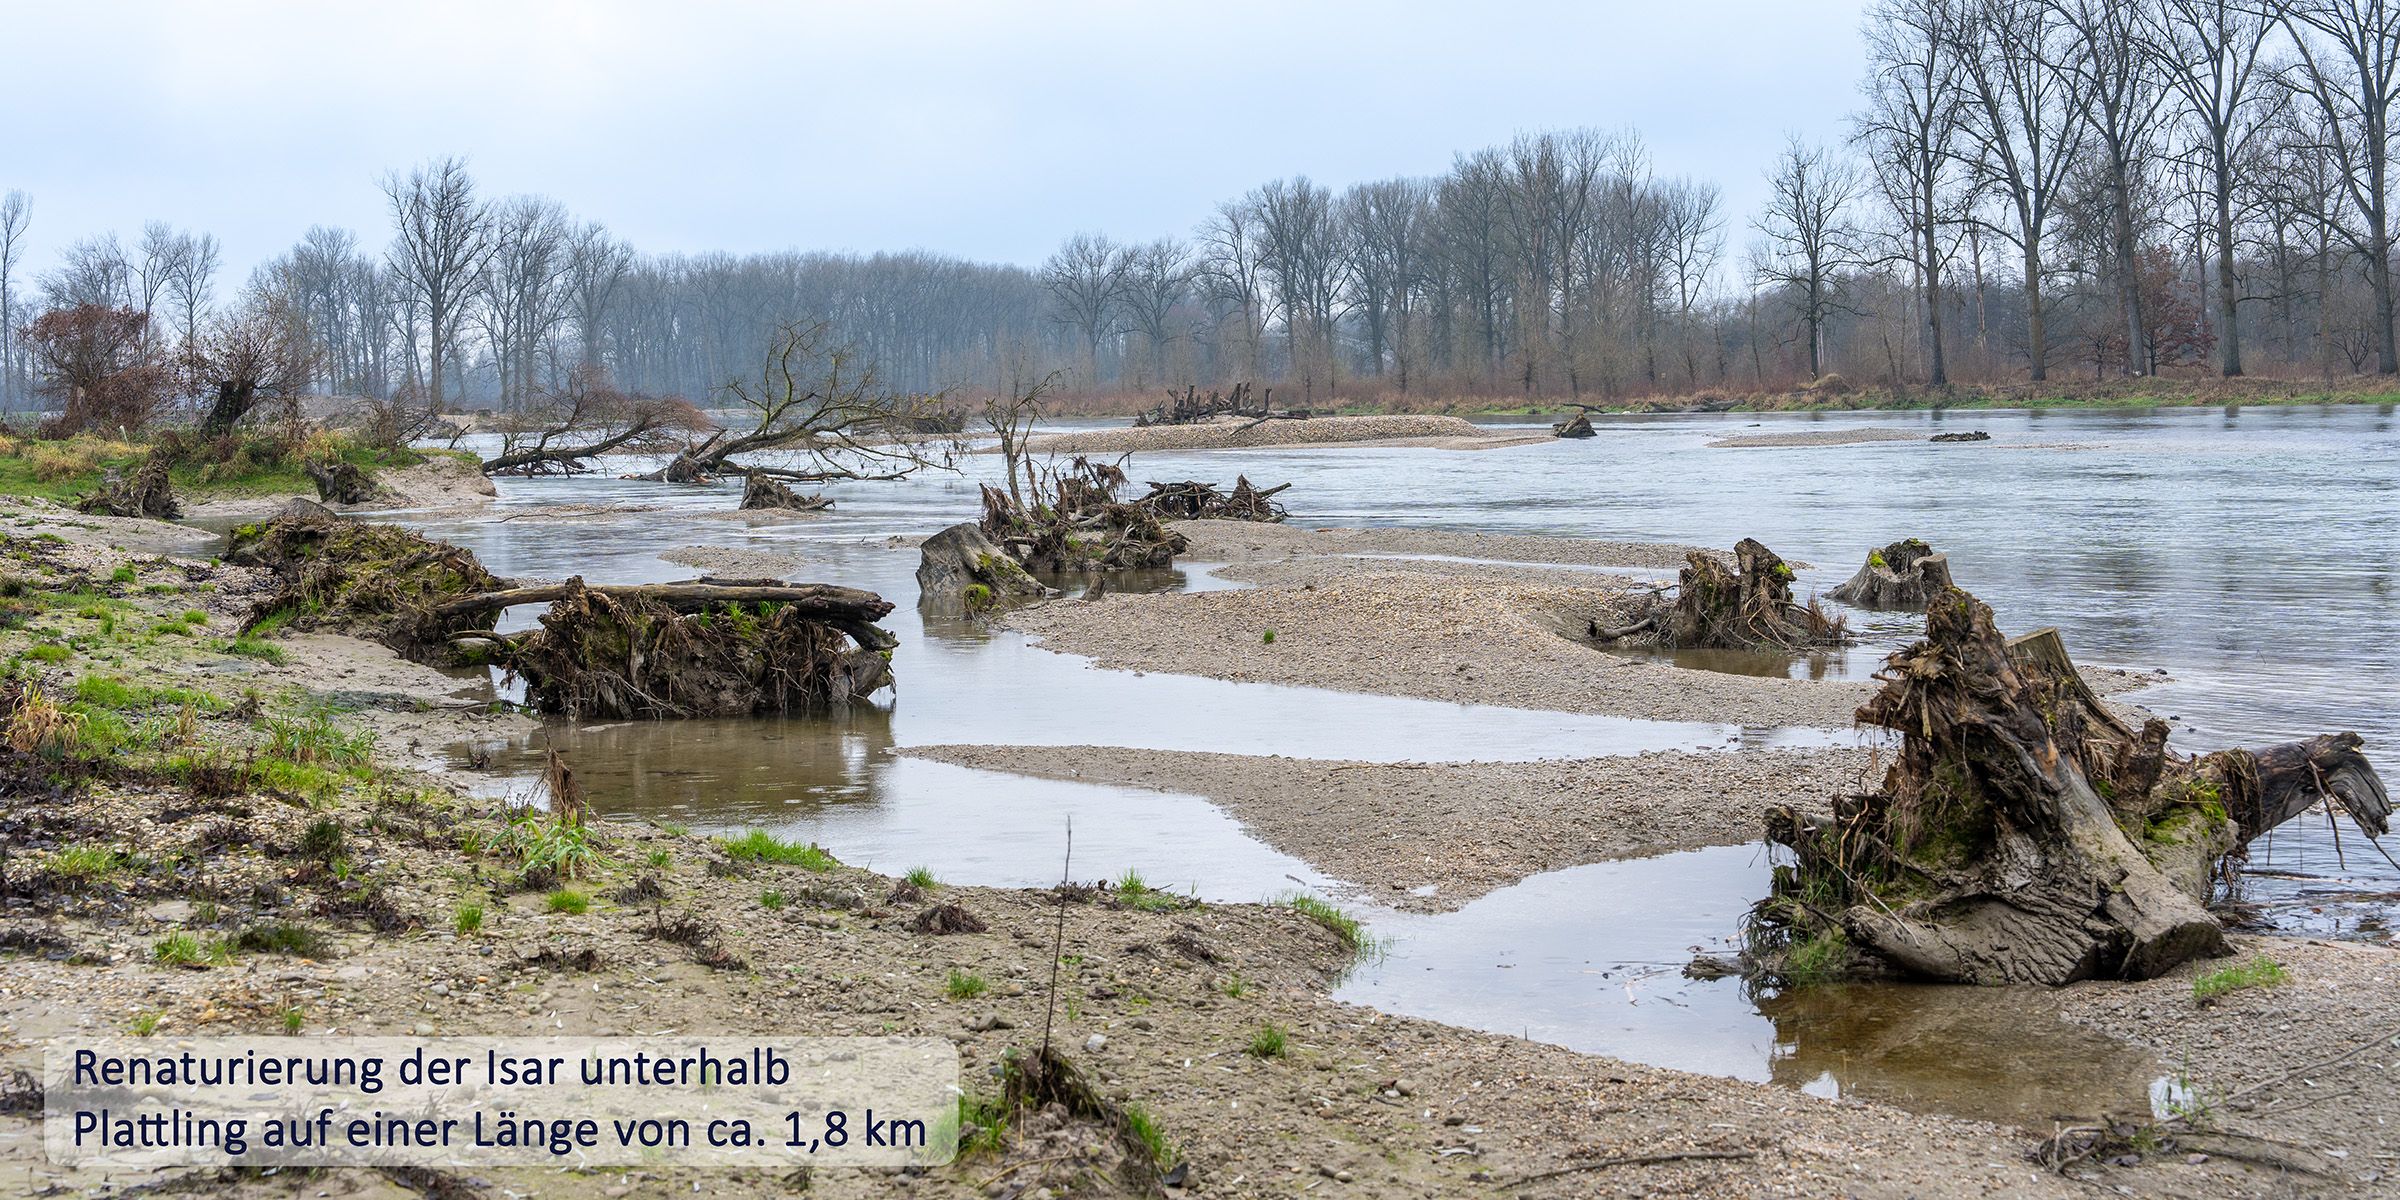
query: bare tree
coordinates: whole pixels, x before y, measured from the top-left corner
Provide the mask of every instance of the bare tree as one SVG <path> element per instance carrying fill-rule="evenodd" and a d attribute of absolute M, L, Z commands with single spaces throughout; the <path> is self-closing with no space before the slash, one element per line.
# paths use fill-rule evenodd
<path fill-rule="evenodd" d="M 1191 272 L 1187 248 L 1178 239 L 1162 238 L 1129 251 L 1121 295 L 1123 308 L 1133 327 L 1142 333 L 1154 381 L 1163 381 L 1167 370 L 1166 348 L 1172 339 L 1169 326 L 1173 312 L 1188 296 Z"/>
<path fill-rule="evenodd" d="M 1079 233 L 1069 238 L 1044 265 L 1041 276 L 1062 321 L 1081 333 L 1090 374 L 1087 386 L 1099 385 L 1099 359 L 1102 340 L 1113 332 L 1132 267 L 1132 252 L 1101 235 Z"/>
<path fill-rule="evenodd" d="M 949 461 L 913 439 L 892 436 L 924 407 L 918 399 L 896 395 L 883 386 L 875 364 L 837 336 L 829 322 L 791 322 L 778 327 L 755 379 L 734 379 L 724 386 L 725 397 L 749 413 L 747 428 L 738 433 L 725 428 L 685 447 L 668 466 L 646 477 L 659 482 L 693 482 L 720 474 L 762 475 L 791 481 L 894 480 Z M 779 454 L 798 465 L 732 461 L 734 455 Z"/>
<path fill-rule="evenodd" d="M 2031 379 L 2046 380 L 2049 352 L 2045 323 L 2045 244 L 2057 215 L 2059 193 L 2076 164 L 2088 103 L 2079 75 L 2060 66 L 2062 31 L 2053 11 L 2041 0 L 1971 0 L 1955 39 L 1973 116 L 1963 124 L 1969 168 L 2006 204 L 2011 220 L 1986 226 L 2018 246 L 2023 267 L 2026 314 L 2026 347 Z"/>
<path fill-rule="evenodd" d="M 597 369 L 601 362 L 606 318 L 635 263 L 634 248 L 613 236 L 600 222 L 589 222 L 574 233 L 568 243 L 565 285 L 575 314 L 580 347 L 580 365 L 587 370 Z"/>
<path fill-rule="evenodd" d="M 1344 194 L 1337 215 L 1345 230 L 1342 242 L 1348 253 L 1357 311 L 1365 322 L 1367 368 L 1370 373 L 1393 372 L 1400 391 L 1408 391 L 1413 360 L 1413 322 L 1432 218 L 1432 188 L 1420 180 L 1394 179 L 1357 185 Z"/>
<path fill-rule="evenodd" d="M 48 308 L 62 310 L 89 307 L 110 308 L 131 307 L 130 269 L 125 252 L 114 233 L 79 240 L 67 249 L 59 266 L 39 279 Z"/>
<path fill-rule="evenodd" d="M 568 222 L 563 209 L 555 201 L 526 195 L 502 202 L 491 209 L 492 247 L 478 281 L 481 321 L 498 369 L 501 407 L 512 408 L 530 399 L 535 387 L 535 363 L 540 345 L 550 331 L 565 319 L 568 296 L 563 284 L 571 265 Z"/>
<path fill-rule="evenodd" d="M 1256 210 L 1244 201 L 1223 202 L 1199 229 L 1199 259 L 1195 274 L 1204 295 L 1216 309 L 1220 326 L 1227 320 L 1238 321 L 1244 378 L 1255 378 L 1263 374 L 1262 352 L 1266 309 Z"/>
<path fill-rule="evenodd" d="M 13 408 L 17 400 L 21 370 L 17 353 L 16 302 L 13 286 L 15 272 L 22 253 L 23 239 L 30 222 L 31 198 L 23 191 L 12 190 L 0 195 L 0 405 Z"/>
<path fill-rule="evenodd" d="M 1333 219 L 1331 192 L 1303 177 L 1270 182 L 1253 191 L 1249 200 L 1259 219 L 1262 266 L 1284 320 L 1289 370 L 1300 377 L 1305 394 L 1312 396 L 1321 385 L 1330 395 L 1335 312 L 1340 286 L 1340 233 Z"/>
<path fill-rule="evenodd" d="M 1662 276 L 1671 286 L 1677 321 L 1678 340 L 1689 386 L 1698 386 L 1699 371 L 1695 333 L 1703 297 L 1716 273 L 1723 249 L 1719 188 L 1714 185 L 1679 179 L 1666 186 L 1661 212 L 1665 230 L 1664 255 L 1668 269 Z"/>
<path fill-rule="evenodd" d="M 2204 178 L 2215 253 L 2216 336 L 2220 376 L 2231 378 L 2245 373 L 2239 324 L 2235 204 L 2239 168 L 2260 133 L 2270 124 L 2281 89 L 2271 88 L 2271 68 L 2262 57 L 2274 21 L 2245 0 L 2156 0 L 2135 9 L 2143 21 L 2142 46 L 2176 97 Z"/>
<path fill-rule="evenodd" d="M 1860 266 L 1857 231 L 1848 211 L 1862 185 L 1854 167 L 1819 146 L 1809 146 L 1794 137 L 1769 175 L 1770 199 L 1755 228 L 1766 238 L 1766 253 L 1756 262 L 1759 281 L 1785 290 L 1803 325 L 1808 345 L 1808 367 L 1812 380 L 1822 374 L 1823 329 L 1827 318 L 1837 305 L 1842 272 Z"/>
<path fill-rule="evenodd" d="M 2113 277 L 2125 343 L 2124 370 L 2136 375 L 2154 371 L 2154 355 L 2142 309 L 2141 272 L 2134 194 L 2165 94 L 2164 85 L 2140 42 L 2142 27 L 2137 4 L 2119 0 L 2045 0 L 2063 26 L 2066 46 L 2060 65 L 2078 77 L 2078 89 L 2085 98 L 2086 125 L 2096 136 L 2097 163 L 2104 186 Z"/>
<path fill-rule="evenodd" d="M 145 319 L 145 337 L 157 341 L 164 323 L 158 319 L 160 310 L 185 259 L 191 251 L 191 239 L 163 221 L 150 221 L 145 224 L 132 264 L 133 300 Z"/>
<path fill-rule="evenodd" d="M 443 411 L 444 367 L 471 297 L 494 246 L 492 223 L 486 206 L 479 201 L 463 160 L 445 157 L 418 168 L 405 177 L 395 172 L 384 179 L 383 187 L 395 225 L 395 240 L 386 257 L 390 270 L 403 289 L 422 304 L 424 329 L 428 337 L 427 403 L 436 416 Z"/>
<path fill-rule="evenodd" d="M 271 290 L 253 289 L 238 309 L 211 320 L 193 346 L 190 361 L 193 391 L 214 393 L 214 399 L 202 423 L 202 431 L 213 436 L 229 432 L 264 399 L 295 396 L 304 390 L 315 371 L 315 349 L 308 339 L 304 316 Z"/>
<path fill-rule="evenodd" d="M 1922 301 L 1929 383 L 1939 388 L 1949 381 L 1944 341 L 1942 288 L 1946 262 L 1944 228 L 1955 216 L 1953 168 L 1965 102 L 1958 40 L 1960 0 L 1885 0 L 1871 12 L 1864 29 L 1871 72 L 1864 88 L 1868 106 L 1857 122 L 1857 138 L 1865 145 L 1881 191 L 1898 222 Z"/>
<path fill-rule="evenodd" d="M 2337 233 L 2362 260 L 2373 301 L 2376 371 L 2384 376 L 2400 373 L 2400 347 L 2395 346 L 2390 201 L 2393 108 L 2400 100 L 2400 0 L 2285 0 L 2279 18 L 2291 32 L 2300 59 L 2292 76 L 2293 86 L 2318 115 L 2319 151 L 2338 165 L 2351 219 L 2323 211 L 2312 215 Z"/>
<path fill-rule="evenodd" d="M 187 350 L 198 343 L 203 317 L 212 299 L 215 276 L 221 266 L 221 249 L 217 239 L 211 234 L 186 235 L 168 280 L 168 294 L 175 307 L 179 339 Z"/>
<path fill-rule="evenodd" d="M 502 439 L 501 453 L 482 463 L 483 473 L 533 475 L 584 472 L 590 459 L 616 451 L 652 451 L 666 449 L 709 426 L 704 415 L 682 398 L 631 395 L 616 388 L 594 369 L 577 368 L 563 388 L 537 394 L 524 411 L 505 418 L 498 424 Z"/>

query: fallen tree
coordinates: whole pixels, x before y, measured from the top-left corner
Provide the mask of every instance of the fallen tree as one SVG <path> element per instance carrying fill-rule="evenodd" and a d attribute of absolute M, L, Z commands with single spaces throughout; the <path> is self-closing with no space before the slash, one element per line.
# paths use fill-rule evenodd
<path fill-rule="evenodd" d="M 1848 644 L 1851 640 L 1845 619 L 1823 612 L 1813 599 L 1805 604 L 1795 602 L 1790 588 L 1795 574 L 1787 563 L 1757 540 L 1745 538 L 1735 546 L 1735 565 L 1729 569 L 1719 556 L 1693 551 L 1679 574 L 1675 600 L 1669 602 L 1655 592 L 1645 599 L 1628 622 L 1611 627 L 1592 622 L 1589 634 L 1603 642 L 1644 641 L 1676 648 L 1763 648 L 1792 650 Z"/>
<path fill-rule="evenodd" d="M 709 426 L 707 419 L 681 397 L 654 397 L 629 394 L 616 389 L 595 372 L 578 369 L 563 390 L 543 395 L 531 411 L 509 418 L 498 427 L 503 439 L 501 453 L 481 464 L 486 475 L 520 475 L 575 474 L 590 470 L 589 461 L 606 453 L 656 450 L 675 445 Z"/>
<path fill-rule="evenodd" d="M 918 435 L 895 436 L 894 430 L 929 414 L 945 414 L 940 397 L 902 396 L 883 389 L 874 364 L 836 338 L 828 322 L 784 324 L 771 339 L 757 379 L 732 381 L 725 386 L 728 398 L 753 417 L 741 433 L 720 429 L 685 445 L 658 471 L 629 477 L 653 482 L 700 483 L 725 475 L 762 475 L 799 484 L 843 480 L 896 480 L 952 460 L 929 447 L 955 448 L 956 443 L 940 437 L 929 443 Z M 734 460 L 740 456 L 780 455 L 791 464 Z"/>
<path fill-rule="evenodd" d="M 1769 809 L 1766 837 L 1794 853 L 1749 919 L 1750 947 L 1756 970 L 1785 982 L 1888 972 L 1960 983 L 2062 983 L 2094 977 L 2149 978 L 2196 957 L 2224 952 L 2223 928 L 2205 906 L 2214 886 L 2252 839 L 2320 802 L 2343 809 L 2370 839 L 2388 832 L 2390 801 L 2354 733 L 2322 735 L 2257 751 L 2229 750 L 2191 758 L 2169 751 L 2163 721 L 2132 728 L 2107 708 L 2074 669 L 2052 630 L 2008 643 L 1997 630 L 1988 606 L 1954 587 L 1933 598 L 1924 639 L 1890 656 L 1880 692 L 1857 711 L 1859 721 L 1900 734 L 1897 756 L 1878 791 L 1836 798 L 1830 817 Z"/>
<path fill-rule="evenodd" d="M 274 571 L 277 590 L 255 606 L 243 629 L 251 634 L 283 627 L 337 631 L 374 639 L 415 660 L 439 663 L 494 662 L 526 681 L 529 702 L 542 711 L 582 717 L 653 718 L 778 714 L 863 700 L 891 682 L 889 656 L 898 639 L 876 624 L 892 607 L 874 593 L 839 586 L 706 578 L 682 583 L 592 586 L 577 578 L 554 584 L 516 585 L 492 575 L 467 551 L 393 526 L 364 523 L 304 509 L 235 531 L 226 560 Z M 533 631 L 503 635 L 490 628 L 503 609 L 531 603 L 549 606 Z"/>
<path fill-rule="evenodd" d="M 171 520 L 181 517 L 181 508 L 172 491 L 170 455 L 160 450 L 153 450 L 129 479 L 112 471 L 95 491 L 77 503 L 78 510 L 87 514 Z"/>
<path fill-rule="evenodd" d="M 1934 552 L 1927 542 L 1911 537 L 1870 552 L 1863 566 L 1852 578 L 1828 592 L 1829 599 L 1859 607 L 1886 610 L 1925 610 L 1931 598 L 1953 586 L 1946 556 Z"/>

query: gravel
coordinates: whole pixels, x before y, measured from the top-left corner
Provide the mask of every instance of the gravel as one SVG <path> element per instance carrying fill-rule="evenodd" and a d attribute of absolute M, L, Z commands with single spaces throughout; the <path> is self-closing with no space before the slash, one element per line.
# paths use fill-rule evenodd
<path fill-rule="evenodd" d="M 1141 427 L 1056 434 L 1032 438 L 1027 448 L 1035 454 L 1116 454 L 1143 451 L 1194 450 L 1330 445 L 1400 445 L 1452 449 L 1490 449 L 1551 440 L 1549 433 L 1494 432 L 1452 416 L 1401 415 L 1397 416 L 1350 416 L 1268 421 L 1229 420 L 1190 425 Z"/>

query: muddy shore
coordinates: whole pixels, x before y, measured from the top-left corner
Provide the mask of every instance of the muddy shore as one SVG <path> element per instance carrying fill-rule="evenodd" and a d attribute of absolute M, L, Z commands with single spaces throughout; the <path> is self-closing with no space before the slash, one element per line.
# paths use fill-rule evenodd
<path fill-rule="evenodd" d="M 0 521 L 54 585 L 80 573 L 123 609 L 110 634 L 71 611 L 48 611 L 0 635 L 7 651 L 83 638 L 70 660 L 33 667 L 57 689 L 96 671 L 233 694 L 255 685 L 276 714 L 311 712 L 376 735 L 373 770 L 303 804 L 266 792 L 207 804 L 160 780 L 103 777 L 64 803 L 6 797 L 13 814 L 54 823 L 16 861 L 43 859 L 69 838 L 140 848 L 151 866 L 12 900 L 4 921 L 24 938 L 0 975 L 0 1066 L 31 1063 L 40 1038 L 68 1033 L 269 1034 L 373 1033 L 908 1032 L 959 1038 L 977 1092 L 1004 1050 L 1039 1039 L 1057 906 L 1049 892 L 937 886 L 925 896 L 869 871 L 738 862 L 716 841 L 645 823 L 601 822 L 587 913 L 554 912 L 497 845 L 511 813 L 413 760 L 425 749 L 530 726 L 477 701 L 474 683 L 402 662 L 379 647 L 326 635 L 275 639 L 281 663 L 228 648 L 259 582 L 250 572 L 136 547 L 199 546 L 173 527 L 92 519 L 9 502 Z M 1625 1063 L 1336 1003 L 1328 995 L 1352 953 L 1332 932 L 1286 906 L 1160 904 L 1101 887 L 1066 906 L 1067 981 L 1056 1034 L 1111 1098 L 1155 1115 L 1194 1195 L 1472 1195 L 2085 1196 L 2094 1187 L 2202 1197 L 2375 1191 L 2390 1175 L 2379 1120 L 2400 1077 L 2400 1048 L 2373 1050 L 2311 1080 L 2359 1093 L 2296 1118 L 2276 1108 L 2229 1109 L 2221 1124 L 2295 1139 L 2327 1164 L 2324 1177 L 2283 1175 L 2222 1153 L 2081 1164 L 2066 1178 L 2026 1161 L 2028 1132 Z M 1266 808 L 1322 792 L 1359 829 L 1394 833 L 1413 824 L 1407 801 L 1462 796 L 1417 847 L 1505 824 L 1514 791 L 1544 786 L 1623 802 L 1557 814 L 1556 831 L 1457 872 L 1460 891 L 1575 858 L 1673 847 L 1718 755 L 1516 765 L 1485 777 L 1400 767 L 1340 771 L 1364 779 L 1309 782 L 1304 773 L 1344 766 L 1211 755 L 1152 759 L 1092 754 L 1108 770 L 1195 779 L 1269 838 L 1314 839 L 1372 882 L 1377 863 L 1399 874 L 1404 851 L 1339 845 L 1337 818 L 1280 826 Z M 836 1172 L 801 1181 L 758 1172 L 505 1170 L 406 1182 L 364 1171 L 90 1176 L 44 1163 L 36 1120 L 0 1115 L 0 1192 L 158 1190 L 241 1196 L 682 1196 L 1089 1195 L 1113 1151 L 1097 1129 L 1037 1112 L 1008 1146 L 923 1175 Z M 2205 1094 L 2346 1048 L 2337 1039 L 2386 1019 L 2395 961 L 2388 950 L 2259 938 L 2242 944 L 2286 960 L 2292 981 L 2210 1009 L 2192 1073 Z M 2067 1012 L 2114 1035 L 2174 1040 L 2201 965 L 2143 984 L 2088 983 L 2056 993 Z M 325 940 L 308 955 L 248 953 L 192 968 L 152 962 L 154 942 L 178 931 L 214 939 L 261 920 L 305 923 Z M 316 819 L 330 816 L 383 905 L 352 911 L 298 842 Z M 1795 761 L 1745 754 L 1739 772 L 1789 771 L 1795 788 L 1837 782 L 1846 751 Z M 917 931 L 914 917 L 936 901 L 962 904 L 989 928 L 945 937 Z M 1438 586 L 1563 591 L 1491 569 Z M 1435 585 L 1422 573 L 1328 583 L 1389 592 Z M 1651 780 L 1688 776 L 1690 790 L 1647 812 Z M 1246 1052 L 1265 1026 L 1289 1032 L 1285 1055 Z M 950 999 L 954 971 L 987 981 L 983 996 Z M 1744 793 L 1773 785 L 1770 774 L 1714 775 Z M 210 721 L 207 736 L 256 742 L 263 732 Z M 194 609 L 203 617 L 180 636 L 154 630 Z M 1050 606 L 1069 615 L 1105 613 L 1111 601 Z M 1392 656 L 1425 653 L 1406 629 Z M 1519 646 L 1486 648 L 1486 662 L 1512 661 Z M 476 929 L 454 919 L 466 904 L 481 905 Z M 1258 572 L 1309 568 L 1253 558 Z M 1309 588 L 1278 582 L 1232 596 Z M 217 843 L 229 821 L 249 840 Z"/>

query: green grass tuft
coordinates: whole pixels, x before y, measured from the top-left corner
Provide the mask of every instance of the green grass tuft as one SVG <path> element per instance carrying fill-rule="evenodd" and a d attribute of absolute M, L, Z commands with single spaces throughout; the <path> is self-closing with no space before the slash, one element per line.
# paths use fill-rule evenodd
<path fill-rule="evenodd" d="M 949 972 L 945 986 L 945 992 L 948 997 L 955 1000 L 971 999 L 984 994 L 988 989 L 988 983 L 978 975 L 953 969 Z"/>
<path fill-rule="evenodd" d="M 2290 981 L 2289 972 L 2270 958 L 2259 956 L 2245 963 L 2205 973 L 2194 979 L 2193 993 L 2196 1000 L 2209 1001 L 2235 991 L 2257 987 L 2277 987 Z"/>
<path fill-rule="evenodd" d="M 590 898 L 585 892 L 572 888 L 560 888 L 548 894 L 545 904 L 549 911 L 571 915 L 580 915 L 586 913 L 590 906 Z"/>
<path fill-rule="evenodd" d="M 763 829 L 753 829 L 736 838 L 720 839 L 720 844 L 730 858 L 741 861 L 801 867 L 814 871 L 827 871 L 841 865 L 830 853 L 813 844 L 784 840 Z"/>
<path fill-rule="evenodd" d="M 1270 1023 L 1262 1026 L 1253 1036 L 1246 1050 L 1251 1056 L 1263 1059 L 1285 1057 L 1288 1053 L 1288 1034 L 1284 1029 Z"/>

